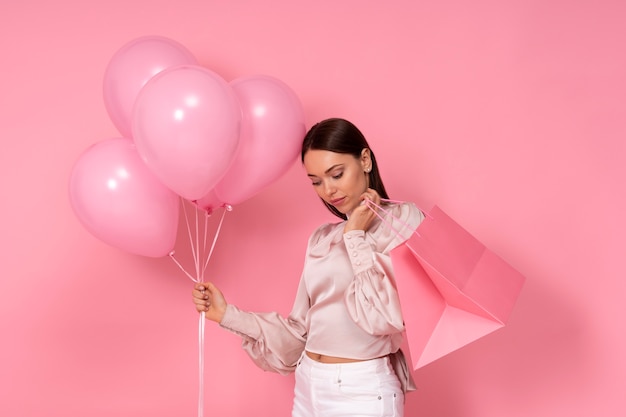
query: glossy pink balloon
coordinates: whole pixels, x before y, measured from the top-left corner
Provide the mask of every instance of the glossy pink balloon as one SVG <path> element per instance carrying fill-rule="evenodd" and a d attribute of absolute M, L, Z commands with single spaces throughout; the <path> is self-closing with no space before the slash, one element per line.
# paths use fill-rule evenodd
<path fill-rule="evenodd" d="M 157 178 L 151 173 L 140 158 L 132 141 L 125 138 L 115 138 L 101 141 L 91 146 L 81 154 L 72 169 L 69 188 L 70 201 L 75 213 L 85 228 L 95 236 L 106 243 L 128 252 L 145 256 L 158 257 L 169 254 L 174 247 L 178 225 L 180 200 L 178 196 L 159 182 Z"/>
<path fill-rule="evenodd" d="M 131 137 L 132 131 L 131 123 L 133 106 L 141 88 L 155 75 L 168 68 L 185 64 L 194 65 L 198 63 L 194 55 L 178 42 L 164 37 L 156 36 L 144 36 L 131 41 L 118 50 L 113 56 L 106 69 L 103 82 L 103 96 L 105 107 L 112 121 L 123 137 Z"/>
<path fill-rule="evenodd" d="M 212 214 L 214 210 L 225 205 L 222 201 L 221 202 L 213 190 L 212 190 L 201 198 L 191 202 L 195 205 L 200 209 L 205 211 L 209 214 Z"/>
<path fill-rule="evenodd" d="M 141 91 L 136 102 L 133 119 L 133 137 L 142 158 L 155 175 L 169 188 L 188 200 L 195 200 L 207 194 L 224 175 L 238 147 L 241 112 L 237 98 L 231 86 L 214 72 L 198 66 L 183 66 L 165 70 L 152 78 Z"/>
<path fill-rule="evenodd" d="M 239 100 L 243 115 L 239 149 L 228 171 L 215 188 L 215 192 L 219 200 L 231 205 L 238 204 L 253 196 L 284 174 L 294 162 L 299 154 L 305 132 L 304 114 L 301 103 L 296 95 L 284 82 L 270 76 L 258 75 L 235 79 L 231 84 Z"/>

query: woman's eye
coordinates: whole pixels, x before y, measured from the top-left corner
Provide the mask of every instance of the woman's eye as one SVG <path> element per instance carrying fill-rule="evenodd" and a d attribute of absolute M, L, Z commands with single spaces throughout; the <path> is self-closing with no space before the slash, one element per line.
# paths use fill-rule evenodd
<path fill-rule="evenodd" d="M 314 186 L 318 186 L 322 183 L 318 181 L 317 181 L 313 181 L 312 184 Z"/>
<path fill-rule="evenodd" d="M 343 173 L 344 172 L 339 172 L 341 173 L 338 173 L 332 176 L 333 179 L 340 179 L 342 177 Z"/>

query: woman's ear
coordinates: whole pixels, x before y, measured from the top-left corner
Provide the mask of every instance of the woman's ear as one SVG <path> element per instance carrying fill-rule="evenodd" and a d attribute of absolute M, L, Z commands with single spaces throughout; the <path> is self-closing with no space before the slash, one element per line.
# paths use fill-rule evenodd
<path fill-rule="evenodd" d="M 368 173 L 372 170 L 371 152 L 369 148 L 364 148 L 361 153 L 361 158 L 360 158 L 363 171 L 367 173 Z"/>

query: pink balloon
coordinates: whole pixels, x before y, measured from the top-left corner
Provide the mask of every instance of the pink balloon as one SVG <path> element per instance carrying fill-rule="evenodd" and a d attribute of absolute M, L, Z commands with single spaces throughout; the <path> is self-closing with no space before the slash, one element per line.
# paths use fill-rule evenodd
<path fill-rule="evenodd" d="M 232 205 L 242 202 L 253 196 L 284 174 L 293 163 L 299 154 L 305 133 L 304 113 L 298 97 L 284 82 L 269 76 L 259 75 L 235 79 L 231 84 L 239 100 L 243 115 L 239 149 L 228 171 L 214 189 L 219 200 Z"/>
<path fill-rule="evenodd" d="M 198 66 L 183 66 L 165 70 L 150 79 L 141 91 L 136 102 L 133 119 L 133 137 L 142 158 L 155 175 L 169 188 L 188 200 L 195 200 L 207 194 L 226 172 L 238 147 L 241 112 L 235 93 L 228 83 L 212 71 Z"/>
<path fill-rule="evenodd" d="M 144 36 L 131 41 L 118 50 L 113 56 L 106 69 L 103 82 L 103 96 L 106 109 L 112 121 L 123 137 L 131 137 L 132 131 L 131 123 L 133 106 L 141 88 L 145 85 L 148 80 L 158 73 L 170 67 L 187 64 L 195 66 L 198 62 L 194 55 L 178 42 L 164 37 L 156 36 Z"/>
<path fill-rule="evenodd" d="M 214 210 L 225 205 L 222 201 L 220 201 L 213 189 L 210 192 L 201 198 L 191 202 L 195 205 L 200 209 L 205 211 L 209 214 L 212 214 Z"/>
<path fill-rule="evenodd" d="M 125 138 L 115 138 L 101 141 L 91 146 L 80 155 L 71 172 L 69 191 L 71 204 L 75 213 L 85 228 L 96 237 L 108 244 L 129 252 L 145 256 L 157 257 L 169 254 L 174 247 L 178 225 L 180 200 L 178 196 L 159 182 L 157 178 L 151 173 L 140 158 L 132 141 Z"/>

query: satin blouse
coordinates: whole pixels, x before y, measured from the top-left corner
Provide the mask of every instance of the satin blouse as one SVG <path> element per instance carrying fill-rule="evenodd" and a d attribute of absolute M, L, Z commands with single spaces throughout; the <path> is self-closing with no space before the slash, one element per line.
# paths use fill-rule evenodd
<path fill-rule="evenodd" d="M 368 230 L 343 233 L 345 222 L 321 225 L 309 238 L 303 270 L 291 313 L 286 318 L 274 312 L 266 313 L 245 312 L 232 304 L 228 305 L 220 326 L 243 337 L 242 346 L 254 362 L 263 369 L 284 374 L 294 371 L 303 350 L 323 355 L 356 359 L 371 359 L 398 352 L 401 343 L 404 325 L 389 252 L 407 239 L 424 218 L 422 213 L 412 202 L 382 206 L 388 213 L 378 211 L 384 219 L 376 218 Z"/>

